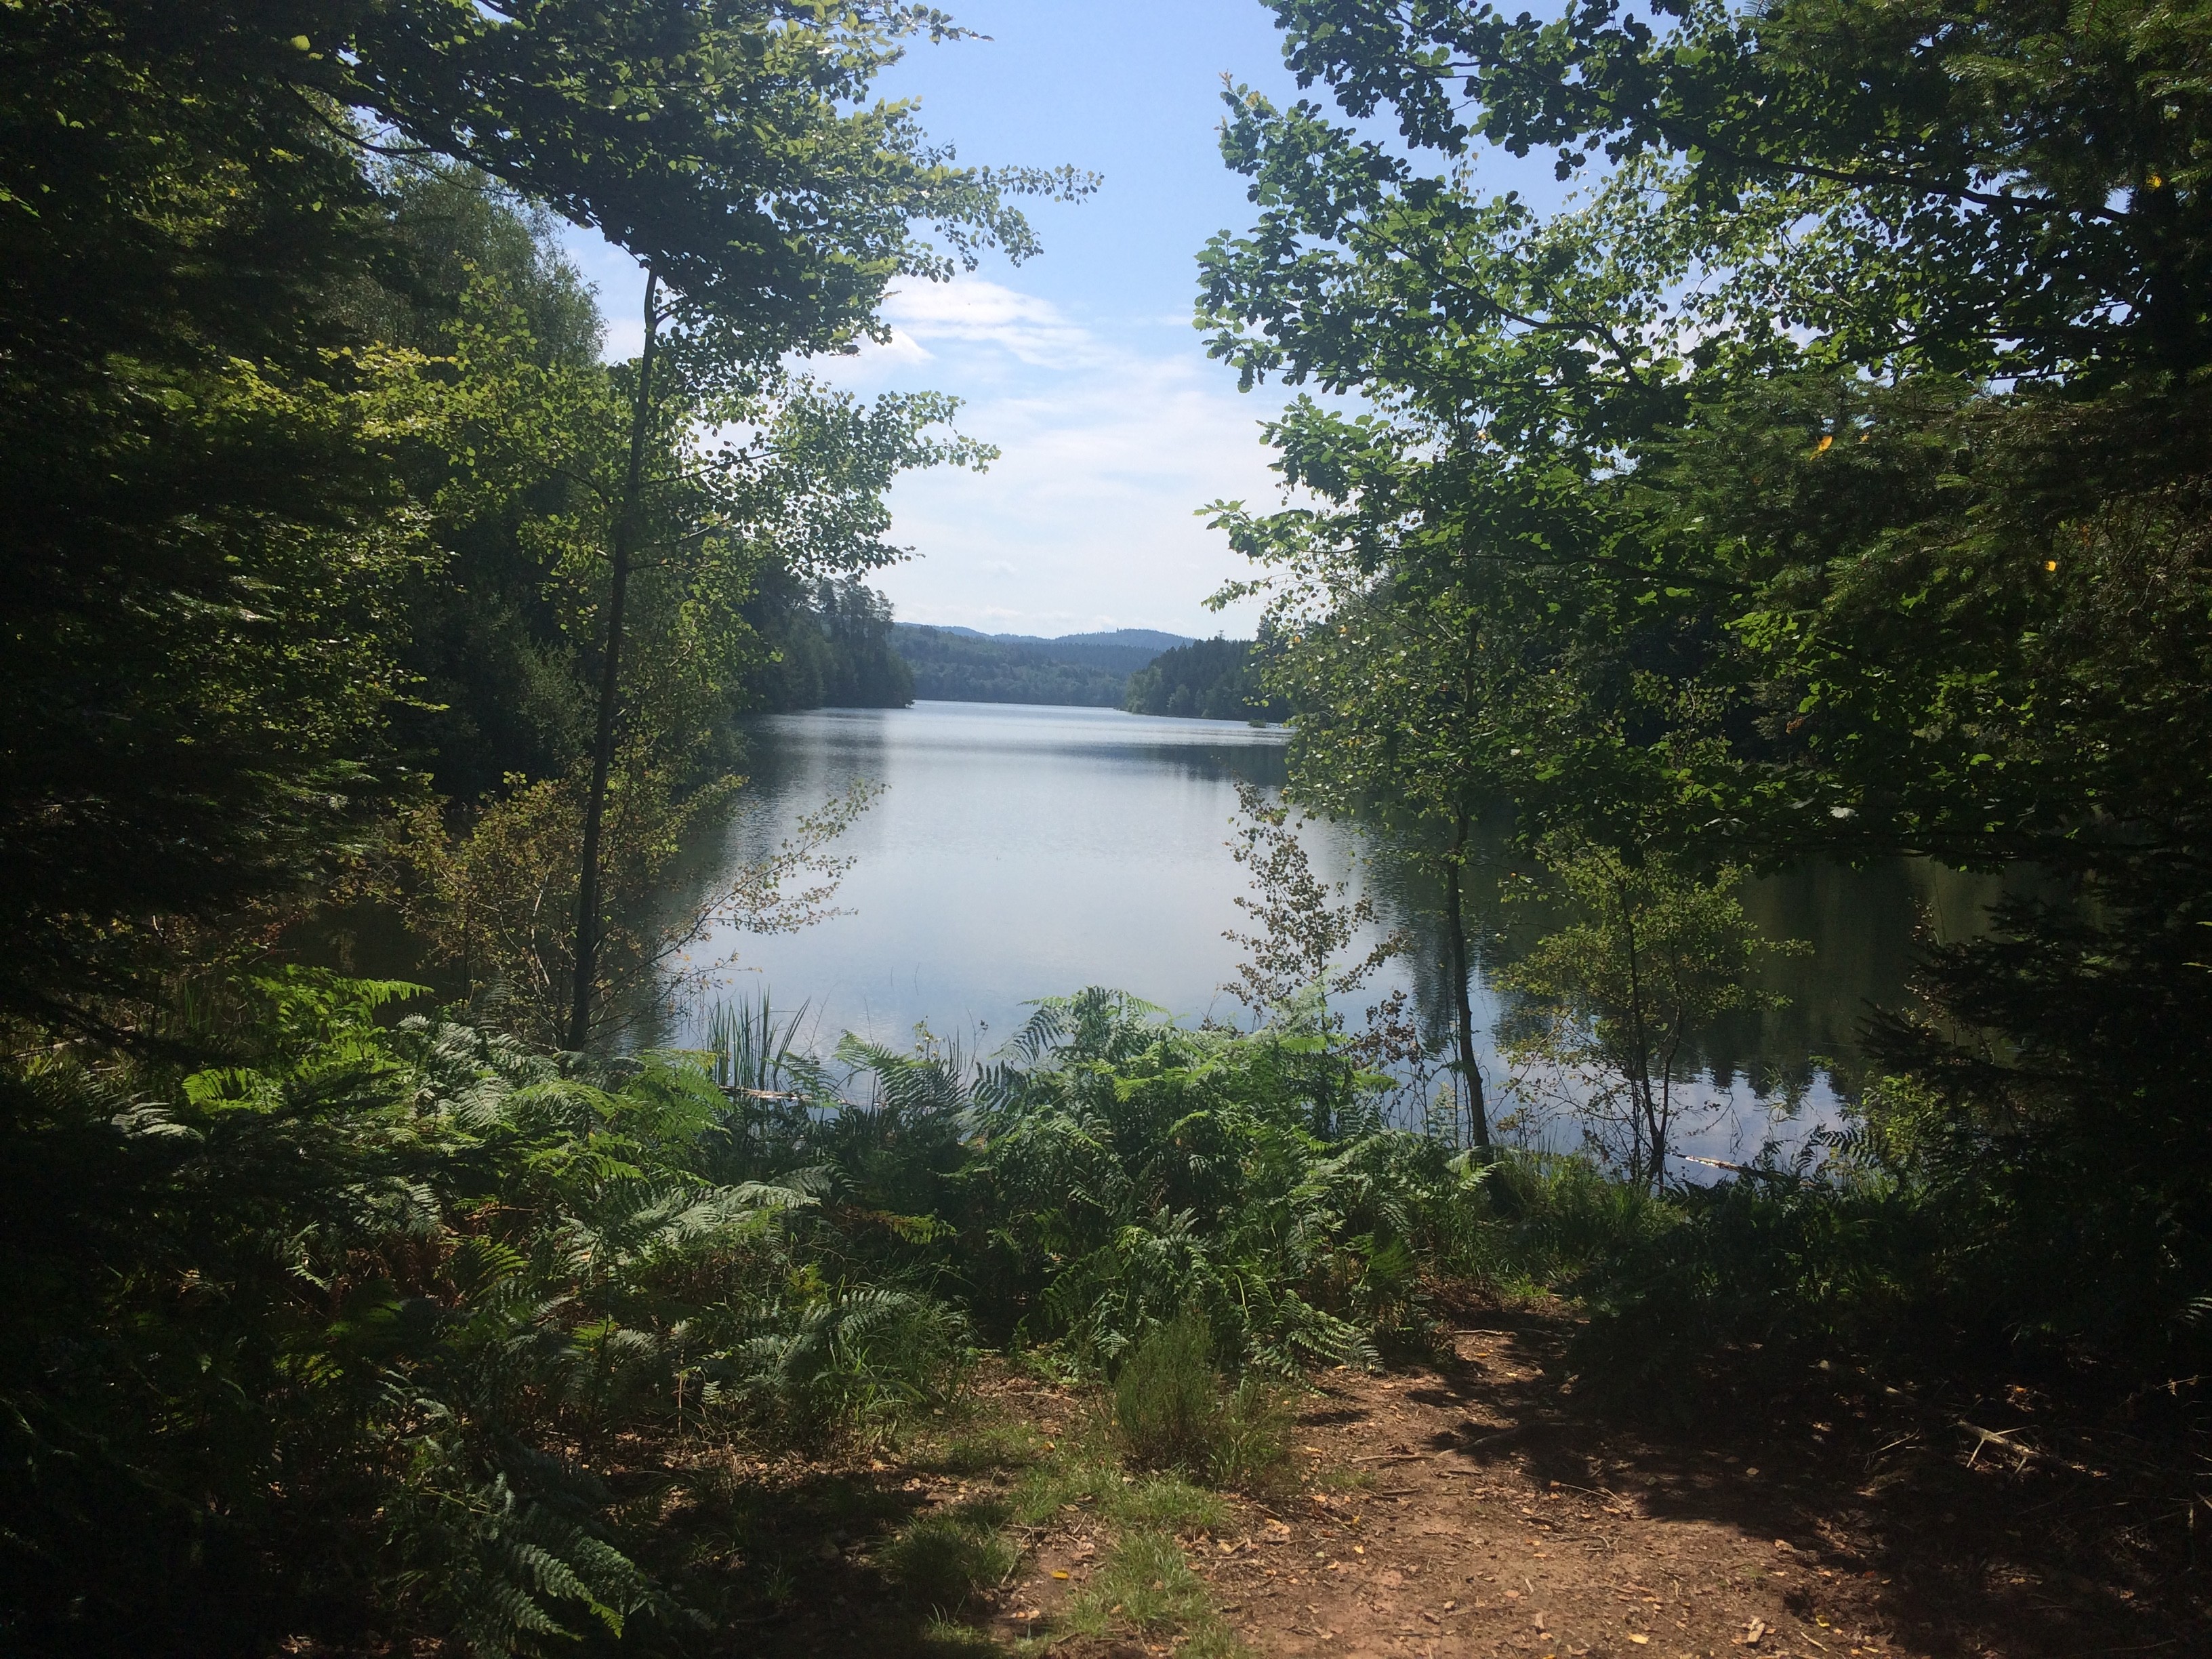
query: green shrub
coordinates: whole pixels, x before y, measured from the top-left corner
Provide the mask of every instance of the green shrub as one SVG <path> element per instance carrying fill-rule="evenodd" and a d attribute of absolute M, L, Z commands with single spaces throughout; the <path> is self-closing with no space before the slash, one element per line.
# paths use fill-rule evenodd
<path fill-rule="evenodd" d="M 1210 1467 L 1222 1410 L 1220 1382 L 1212 1368 L 1211 1334 L 1202 1316 L 1191 1309 L 1145 1337 L 1123 1365 L 1115 1385 L 1115 1416 L 1127 1455 L 1140 1467 L 1199 1472 Z"/>
<path fill-rule="evenodd" d="M 1486 1164 L 1467 1168 L 1462 1200 L 1440 1252 L 1442 1267 L 1510 1295 L 1560 1289 L 1602 1264 L 1636 1259 L 1653 1248 L 1681 1218 L 1671 1200 L 1613 1178 L 1584 1157 L 1502 1151 Z"/>
<path fill-rule="evenodd" d="M 699 1367 L 723 1398 L 742 1402 L 746 1425 L 760 1437 L 805 1449 L 817 1449 L 842 1436 L 879 1431 L 945 1397 L 959 1370 L 966 1338 L 966 1325 L 956 1312 L 927 1296 L 886 1287 L 870 1286 L 820 1294 L 796 1303 L 786 1297 L 766 1297 L 731 1324 L 735 1338 L 727 1351 Z M 723 1334 L 714 1321 L 702 1321 L 702 1330 Z"/>

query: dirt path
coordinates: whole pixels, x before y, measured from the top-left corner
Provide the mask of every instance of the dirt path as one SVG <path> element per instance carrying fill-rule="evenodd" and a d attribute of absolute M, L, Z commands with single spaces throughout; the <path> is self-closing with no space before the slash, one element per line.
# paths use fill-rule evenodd
<path fill-rule="evenodd" d="M 2093 1536 L 2080 1528 L 2084 1504 L 2125 1510 L 2110 1472 L 2017 1453 L 1961 1433 L 1941 1446 L 1899 1428 L 1898 1410 L 1829 1411 L 1844 1421 L 1794 1421 L 1785 1407 L 1755 1425 L 1718 1419 L 1707 1434 L 1650 1439 L 1574 1413 L 1556 1377 L 1563 1332 L 1557 1322 L 1491 1316 L 1462 1322 L 1455 1366 L 1378 1376 L 1335 1372 L 1299 1414 L 1295 1451 L 1303 1475 L 1297 1497 L 1238 1505 L 1237 1527 L 1185 1544 L 1229 1623 L 1258 1654 L 1357 1656 L 1796 1656 L 1804 1658 L 2212 1653 L 2212 1629 L 2146 1555 L 2130 1576 L 2123 1514 L 2104 1513 Z M 1079 1527 L 1043 1541 L 1000 1621 L 1006 1635 L 1036 1629 L 1084 1585 L 1097 1546 Z M 1159 1654 L 1174 1649 L 1158 1638 L 1054 1645 L 1054 1653 Z"/>
<path fill-rule="evenodd" d="M 2212 1652 L 2206 1578 L 2188 1523 L 2191 1504 L 2212 1504 L 2175 1472 L 2176 1459 L 2207 1464 L 2203 1446 L 2104 1433 L 2098 1450 L 2052 1426 L 2031 1393 L 1939 1407 L 1873 1388 L 1857 1400 L 1827 1379 L 1802 1400 L 1712 1401 L 1693 1431 L 1654 1434 L 1580 1407 L 1560 1362 L 1571 1327 L 1558 1316 L 1474 1309 L 1453 1322 L 1453 1362 L 1380 1374 L 1331 1371 L 1297 1405 L 1291 1464 L 1260 1498 L 1181 1492 L 1212 1518 L 1162 1522 L 1152 1567 L 1131 1580 L 1115 1497 L 1146 1492 L 1108 1461 L 1018 1521 L 1015 1511 L 1097 1413 L 1096 1399 L 988 1370 L 945 1438 L 841 1470 L 801 1465 L 782 1486 L 744 1475 L 728 1614 L 712 1650 L 757 1656 L 1050 1655 L 1059 1659 L 1227 1655 L 1573 1659 L 2073 1659 L 2091 1654 L 2183 1659 Z M 1003 1516 L 1011 1570 L 954 1620 L 932 1617 L 897 1581 L 895 1540 L 921 1525 L 979 1512 Z M 1122 1607 L 1150 1589 L 1171 1612 Z"/>

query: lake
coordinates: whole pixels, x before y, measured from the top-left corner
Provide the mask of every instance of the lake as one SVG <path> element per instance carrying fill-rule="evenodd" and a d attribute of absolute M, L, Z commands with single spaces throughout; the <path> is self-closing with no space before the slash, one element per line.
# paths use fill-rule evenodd
<path fill-rule="evenodd" d="M 1280 784 L 1286 732 L 1212 721 L 1152 719 L 1098 709 L 925 702 L 902 710 L 823 710 L 771 717 L 752 725 L 751 781 L 711 861 L 726 866 L 769 851 L 805 813 L 864 778 L 885 787 L 841 847 L 857 860 L 835 902 L 844 913 L 793 935 L 713 939 L 708 957 L 737 951 L 743 972 L 729 982 L 740 995 L 766 988 L 777 1006 L 805 1005 L 825 1038 L 846 1030 L 901 1044 L 925 1021 L 938 1035 L 992 1046 L 1024 1018 L 1025 1001 L 1101 984 L 1127 990 L 1190 1018 L 1229 1010 L 1217 986 L 1233 973 L 1238 955 L 1220 936 L 1237 921 L 1240 875 L 1224 845 L 1237 807 L 1235 780 Z"/>
<path fill-rule="evenodd" d="M 924 702 L 901 710 L 821 710 L 765 718 L 750 726 L 751 781 L 734 816 L 689 858 L 695 883 L 773 848 L 802 816 L 864 778 L 884 788 L 840 848 L 855 860 L 829 919 L 792 935 L 718 935 L 696 953 L 702 963 L 737 958 L 718 978 L 724 994 L 805 1011 L 812 1046 L 825 1052 L 846 1030 L 903 1048 L 921 1029 L 986 1053 L 1013 1033 L 1033 1000 L 1101 984 L 1139 995 L 1187 1022 L 1244 1016 L 1225 990 L 1241 952 L 1222 936 L 1245 921 L 1235 899 L 1249 890 L 1230 851 L 1238 780 L 1279 787 L 1288 733 L 1281 728 L 1135 716 L 1104 709 Z M 1708 1157 L 1742 1158 L 1770 1138 L 1788 1141 L 1836 1114 L 1832 1071 L 1849 1067 L 1859 1025 L 1871 1003 L 1899 1001 L 1917 940 L 1960 938 L 1977 929 L 1995 884 L 1921 861 L 1896 860 L 1871 870 L 1821 868 L 1748 884 L 1746 904 L 1771 937 L 1809 939 L 1811 955 L 1772 964 L 1766 977 L 1787 1006 L 1732 1022 L 1705 1036 L 1711 1121 L 1685 1138 L 1683 1149 Z M 1422 884 L 1344 826 L 1322 824 L 1304 836 L 1317 870 L 1374 897 L 1384 927 L 1406 927 L 1418 942 L 1431 935 Z M 1426 947 L 1386 967 L 1372 989 L 1405 988 L 1433 1030 L 1446 1005 Z M 1513 952 L 1516 924 L 1479 882 L 1470 901 L 1492 963 Z M 1479 1045 L 1494 1097 L 1503 1073 L 1486 1040 Z M 1479 981 L 1476 1018 L 1486 1025 L 1497 1003 Z M 673 1037 L 695 1038 L 704 1011 L 695 1007 Z M 1529 1133 L 1555 1145 L 1564 1131 L 1553 1121 Z"/>

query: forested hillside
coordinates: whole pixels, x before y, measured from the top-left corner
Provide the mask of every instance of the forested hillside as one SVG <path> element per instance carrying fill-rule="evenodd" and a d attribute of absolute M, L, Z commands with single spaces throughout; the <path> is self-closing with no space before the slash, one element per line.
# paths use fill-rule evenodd
<path fill-rule="evenodd" d="M 1177 637 L 1133 629 L 1052 639 L 1020 635 L 985 635 L 970 629 L 897 623 L 893 643 L 915 675 L 915 696 L 922 699 L 1114 708 L 1121 703 L 1129 676 Z"/>
<path fill-rule="evenodd" d="M 1264 685 L 1253 641 L 1217 639 L 1194 642 L 1163 653 L 1130 678 L 1122 707 L 1135 714 L 1223 720 L 1283 720 L 1291 714 L 1289 703 Z"/>
<path fill-rule="evenodd" d="M 1051 638 L 1032 635 L 1001 634 L 984 636 L 1000 643 L 1037 649 L 1064 660 L 1092 665 L 1126 675 L 1137 672 L 1161 652 L 1190 642 L 1186 637 L 1151 629 L 1121 629 L 1109 631 L 1069 635 Z"/>
<path fill-rule="evenodd" d="M 780 570 L 763 574 L 756 599 L 745 608 L 745 617 L 766 646 L 765 659 L 746 677 L 749 704 L 774 712 L 822 707 L 901 708 L 915 697 L 915 674 L 896 647 L 890 603 L 856 578 L 817 580 L 811 588 L 795 575 Z"/>
<path fill-rule="evenodd" d="M 886 295 L 1039 252 L 1022 199 L 1081 200 L 1089 174 L 973 165 L 880 87 L 908 45 L 963 38 L 943 13 L 883 0 L 0 0 L 0 446 L 10 484 L 0 710 L 0 1651 L 34 1656 L 1295 1653 L 2186 1654 L 2212 1626 L 2212 7 L 2199 0 L 1570 0 L 1538 19 L 1463 0 L 1267 0 L 1301 102 L 1228 85 L 1218 140 L 1252 218 L 1202 250 L 1197 319 L 1224 372 L 1292 390 L 1264 431 L 1284 494 L 1209 509 L 1250 570 L 1216 599 L 1263 607 L 1262 646 L 1185 643 L 1142 671 L 891 622 L 869 575 L 899 556 L 885 495 L 908 468 L 988 464 L 943 395 L 841 392 L 810 367 L 890 337 Z M 1240 967 L 1201 1024 L 1103 988 L 1038 998 L 988 1054 L 922 1025 L 902 1047 L 806 1030 L 763 994 L 703 1004 L 714 941 L 830 916 L 869 778 L 702 875 L 698 848 L 739 841 L 744 710 L 998 684 L 1060 700 L 1292 710 L 1286 792 L 1243 786 L 1229 843 Z M 1876 1008 L 1797 1137 L 1687 1155 L 1713 1089 L 1704 1034 L 1778 1005 L 1745 884 L 1761 872 L 1916 858 L 2002 878 L 1982 930 L 1923 948 L 1911 996 Z M 302 965 L 301 940 L 354 910 L 402 929 L 442 990 Z M 555 221 L 589 227 L 637 263 L 637 352 L 618 362 Z M 1402 875 L 1403 932 L 1309 859 L 1302 813 Z M 653 1047 L 688 999 L 700 1047 Z M 1174 763 L 1219 787 L 1206 741 Z"/>

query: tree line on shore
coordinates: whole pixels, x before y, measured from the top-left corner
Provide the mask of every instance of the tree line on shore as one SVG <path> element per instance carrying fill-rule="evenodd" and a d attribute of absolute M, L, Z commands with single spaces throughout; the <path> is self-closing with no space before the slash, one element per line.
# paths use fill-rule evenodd
<path fill-rule="evenodd" d="M 1280 722 L 1292 712 L 1287 701 L 1267 688 L 1260 674 L 1263 647 L 1260 642 L 1214 637 L 1165 651 L 1130 678 L 1121 705 L 1130 713 L 1157 716 Z"/>
<path fill-rule="evenodd" d="M 1157 650 L 1152 642 L 1163 637 L 1139 629 L 1048 640 L 902 623 L 893 629 L 893 647 L 911 671 L 912 695 L 922 700 L 1111 708 L 1146 715 L 1244 720 L 1285 719 L 1290 707 L 1260 684 L 1257 643 L 1252 641 L 1183 641 Z"/>

